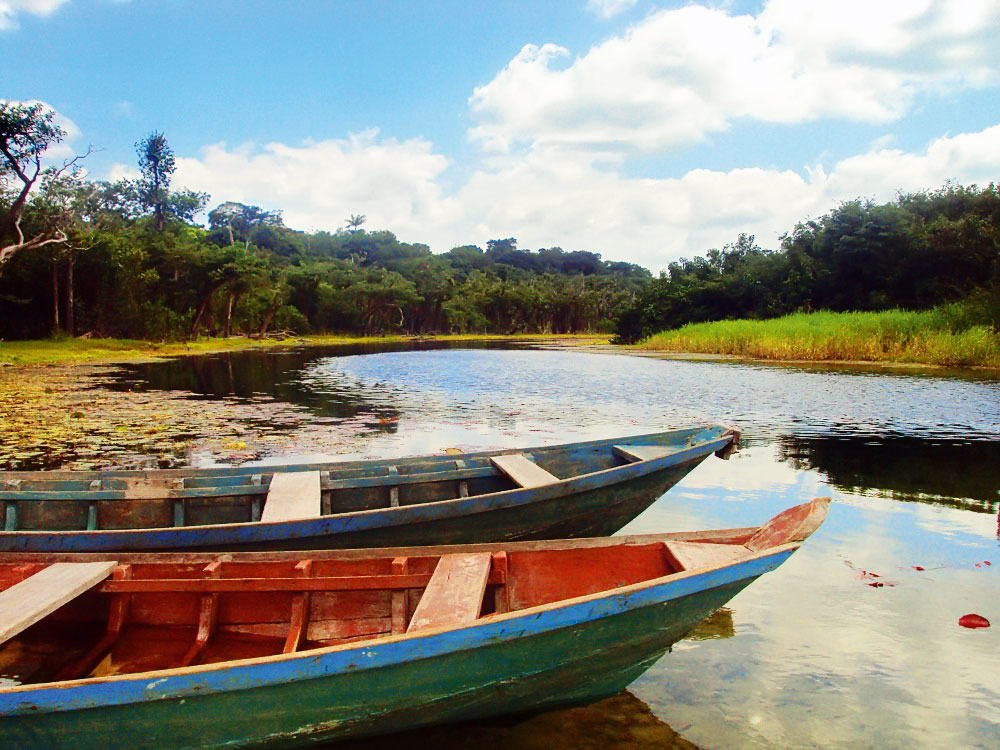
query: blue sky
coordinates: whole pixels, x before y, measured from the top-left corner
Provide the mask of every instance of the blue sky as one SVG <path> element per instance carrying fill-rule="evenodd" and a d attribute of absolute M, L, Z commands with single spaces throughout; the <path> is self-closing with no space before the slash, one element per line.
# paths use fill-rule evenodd
<path fill-rule="evenodd" d="M 590 250 L 658 270 L 677 257 L 699 255 L 748 231 L 769 248 L 799 220 L 818 216 L 857 195 L 887 201 L 898 191 L 933 189 L 948 181 L 985 184 L 1000 177 L 1000 6 L 995 0 L 877 0 L 654 3 L 641 0 L 550 0 L 546 2 L 235 2 L 215 0 L 0 0 L 0 98 L 43 102 L 57 111 L 68 133 L 66 151 L 101 148 L 86 161 L 93 178 L 116 178 L 135 171 L 134 143 L 153 129 L 164 131 L 179 160 L 173 184 L 211 193 L 211 205 L 231 199 L 282 211 L 289 227 L 336 230 L 351 213 L 367 214 L 369 229 L 391 229 L 404 241 L 425 242 L 438 253 L 460 244 L 514 236 L 522 246 Z"/>

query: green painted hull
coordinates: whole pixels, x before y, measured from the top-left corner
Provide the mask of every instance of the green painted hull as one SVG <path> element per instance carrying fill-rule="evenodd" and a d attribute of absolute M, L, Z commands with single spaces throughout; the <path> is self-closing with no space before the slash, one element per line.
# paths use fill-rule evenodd
<path fill-rule="evenodd" d="M 116 552 L 120 551 L 329 549 L 530 540 L 610 535 L 624 526 L 714 452 L 728 449 L 736 439 L 732 429 L 706 425 L 650 435 L 608 439 L 531 449 L 535 462 L 553 481 L 521 486 L 492 465 L 495 452 L 464 453 L 461 458 L 437 456 L 367 462 L 346 462 L 321 483 L 315 513 L 292 520 L 261 520 L 270 478 L 248 487 L 248 474 L 175 476 L 168 473 L 151 475 L 149 481 L 200 485 L 168 488 L 136 485 L 126 492 L 122 477 L 95 479 L 42 476 L 17 477 L 8 472 L 3 483 L 20 488 L 0 490 L 0 509 L 4 514 L 0 550 L 15 552 Z M 650 459 L 621 458 L 619 445 L 658 450 Z M 80 489 L 93 483 L 100 489 Z"/>
<path fill-rule="evenodd" d="M 655 600 L 638 607 L 625 597 L 591 616 L 584 612 L 562 627 L 538 626 L 530 636 L 498 630 L 486 641 L 464 645 L 462 630 L 435 636 L 453 641 L 441 653 L 422 655 L 417 644 L 414 653 L 390 666 L 367 667 L 364 647 L 350 667 L 330 674 L 263 685 L 245 684 L 234 674 L 231 690 L 192 691 L 183 697 L 101 705 L 73 710 L 36 711 L 0 717 L 0 746 L 15 748 L 100 748 L 104 750 L 180 750 L 184 748 L 291 748 L 334 739 L 386 733 L 429 724 L 467 720 L 592 701 L 617 693 L 640 675 L 698 623 L 762 573 L 777 566 L 785 556 L 740 573 L 749 577 L 715 581 L 705 575 L 704 588 L 679 597 Z M 560 617 L 559 610 L 530 616 L 539 619 Z M 157 688 L 156 674 L 148 676 L 148 691 Z M 507 621 L 518 629 L 518 619 Z"/>
<path fill-rule="evenodd" d="M 209 549 L 255 550 L 342 549 L 381 547 L 416 546 L 431 544 L 465 544 L 608 536 L 614 534 L 667 492 L 700 463 L 700 459 L 683 465 L 605 487 L 517 505 L 486 505 L 476 513 L 468 516 L 452 516 L 358 531 L 344 531 L 334 536 L 312 537 L 285 537 L 276 543 L 225 545 L 211 545 Z"/>

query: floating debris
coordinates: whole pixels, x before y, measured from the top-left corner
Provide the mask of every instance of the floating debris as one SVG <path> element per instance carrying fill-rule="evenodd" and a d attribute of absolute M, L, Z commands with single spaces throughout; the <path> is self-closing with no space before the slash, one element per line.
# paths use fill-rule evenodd
<path fill-rule="evenodd" d="M 959 618 L 958 624 L 963 627 L 971 629 L 986 628 L 990 627 L 990 623 L 988 619 L 978 614 L 970 613 Z"/>

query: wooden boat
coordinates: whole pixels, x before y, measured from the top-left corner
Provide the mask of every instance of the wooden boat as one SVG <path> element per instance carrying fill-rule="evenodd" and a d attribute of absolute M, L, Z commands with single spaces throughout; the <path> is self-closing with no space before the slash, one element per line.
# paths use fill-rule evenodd
<path fill-rule="evenodd" d="M 130 472 L 0 472 L 1 550 L 86 552 L 91 551 L 212 549 L 305 549 L 464 543 L 606 535 L 616 532 L 712 453 L 728 451 L 738 439 L 737 431 L 718 426 L 698 426 L 654 434 L 533 448 L 397 459 L 272 467 L 250 466 Z"/>
<path fill-rule="evenodd" d="M 786 510 L 759 528 L 579 540 L 393 549 L 294 552 L 89 555 L 5 553 L 0 563 L 0 747 L 143 749 L 287 747 L 439 723 L 587 702 L 619 692 L 697 624 L 759 576 L 778 567 L 824 519 L 829 501 L 823 498 Z"/>

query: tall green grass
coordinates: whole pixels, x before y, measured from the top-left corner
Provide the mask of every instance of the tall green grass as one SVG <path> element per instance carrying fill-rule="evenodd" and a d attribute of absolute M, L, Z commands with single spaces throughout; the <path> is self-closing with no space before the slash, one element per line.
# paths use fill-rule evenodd
<path fill-rule="evenodd" d="M 992 326 L 975 324 L 961 305 L 948 305 L 927 311 L 831 312 L 799 313 L 768 320 L 730 320 L 689 325 L 657 334 L 636 345 L 638 349 L 660 351 L 721 354 L 757 359 L 827 361 L 857 361 L 924 364 L 946 366 L 977 366 L 1000 367 L 1000 336 Z"/>

